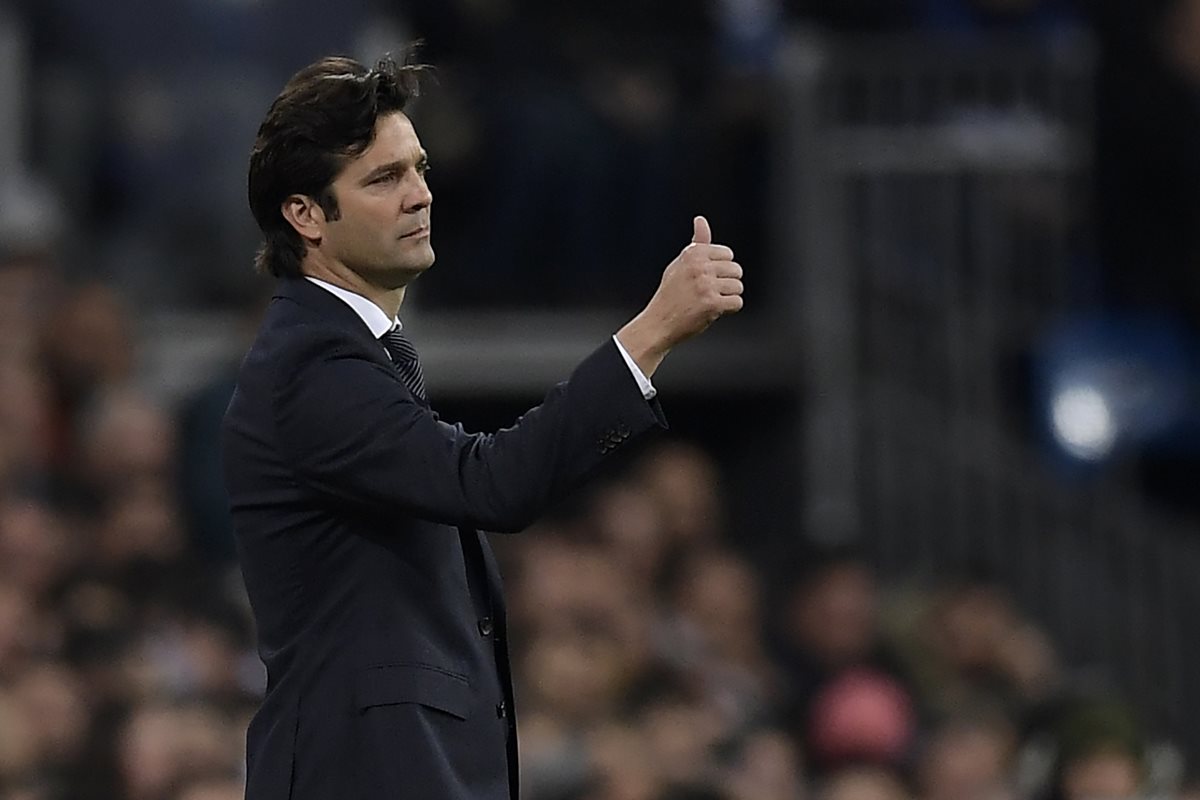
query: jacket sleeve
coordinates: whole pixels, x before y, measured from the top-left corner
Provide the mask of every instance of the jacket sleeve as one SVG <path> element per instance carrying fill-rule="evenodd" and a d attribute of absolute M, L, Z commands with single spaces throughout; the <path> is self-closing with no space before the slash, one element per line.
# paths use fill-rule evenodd
<path fill-rule="evenodd" d="M 666 426 L 658 401 L 646 401 L 611 339 L 585 359 L 566 381 L 555 386 L 540 405 L 523 414 L 514 425 L 491 434 L 466 433 L 461 425 L 449 425 L 413 399 L 391 369 L 365 356 L 354 342 L 334 332 L 308 337 L 278 360 L 272 402 L 281 451 L 291 462 L 299 479 L 316 491 L 346 503 L 378 509 L 391 509 L 435 522 L 506 532 L 523 530 L 552 503 L 579 484 L 605 460 L 645 434 Z"/>

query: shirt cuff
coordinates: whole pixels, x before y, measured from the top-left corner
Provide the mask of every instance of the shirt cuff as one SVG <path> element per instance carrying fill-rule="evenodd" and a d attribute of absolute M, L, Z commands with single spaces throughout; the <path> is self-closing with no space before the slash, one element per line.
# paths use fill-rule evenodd
<path fill-rule="evenodd" d="M 646 400 L 652 399 L 657 395 L 657 390 L 628 353 L 615 335 L 612 338 L 625 362 L 629 368 L 643 395 Z"/>

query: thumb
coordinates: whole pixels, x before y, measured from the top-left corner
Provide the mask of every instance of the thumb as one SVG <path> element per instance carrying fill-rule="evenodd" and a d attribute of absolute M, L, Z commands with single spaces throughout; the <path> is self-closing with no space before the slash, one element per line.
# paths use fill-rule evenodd
<path fill-rule="evenodd" d="M 708 222 L 704 216 L 696 216 L 694 219 L 694 231 L 692 239 L 692 243 L 707 244 L 712 244 L 712 233 Z"/>

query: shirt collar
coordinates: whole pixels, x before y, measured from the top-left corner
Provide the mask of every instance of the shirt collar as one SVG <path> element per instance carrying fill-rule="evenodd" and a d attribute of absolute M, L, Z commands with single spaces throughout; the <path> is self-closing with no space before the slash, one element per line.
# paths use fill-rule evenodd
<path fill-rule="evenodd" d="M 346 303 L 363 321 L 377 340 L 392 330 L 403 328 L 398 318 L 389 319 L 385 312 L 373 302 L 360 295 L 310 276 L 303 276 L 310 282 L 326 290 Z"/>

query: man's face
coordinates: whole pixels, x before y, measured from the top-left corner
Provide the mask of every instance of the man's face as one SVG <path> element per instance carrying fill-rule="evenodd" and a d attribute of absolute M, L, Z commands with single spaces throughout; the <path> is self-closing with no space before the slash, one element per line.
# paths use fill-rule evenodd
<path fill-rule="evenodd" d="M 320 248 L 375 286 L 388 289 L 404 287 L 432 265 L 435 257 L 430 240 L 430 217 L 432 196 L 424 177 L 428 158 L 408 117 L 398 112 L 382 116 L 377 120 L 375 137 L 371 145 L 358 157 L 347 163 L 331 186 L 340 211 L 339 219 L 325 222 Z"/>

